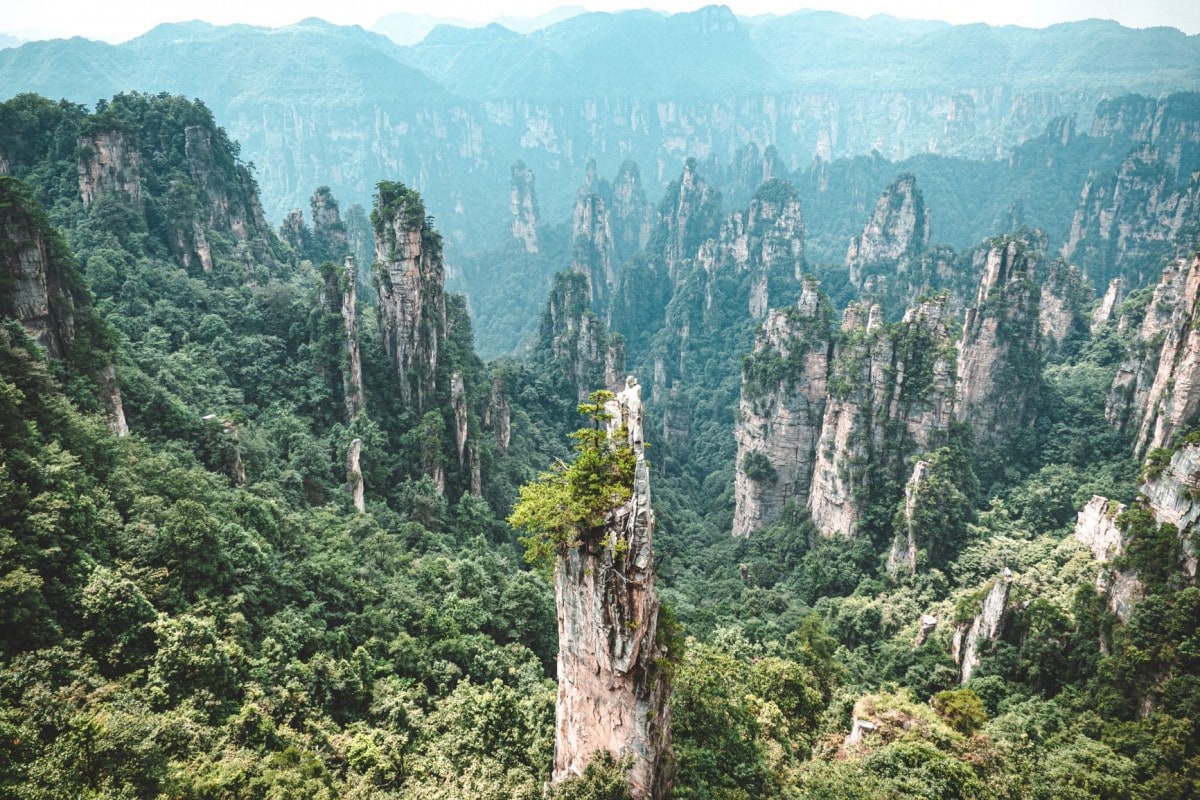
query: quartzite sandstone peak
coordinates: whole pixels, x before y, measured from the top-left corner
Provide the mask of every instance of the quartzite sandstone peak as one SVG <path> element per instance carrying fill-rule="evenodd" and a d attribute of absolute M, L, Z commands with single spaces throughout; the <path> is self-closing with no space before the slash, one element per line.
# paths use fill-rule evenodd
<path fill-rule="evenodd" d="M 435 391 L 441 347 L 446 336 L 446 307 L 444 293 L 444 268 L 440 237 L 429 224 L 420 197 L 402 184 L 383 182 L 380 186 L 371 220 L 375 229 L 380 323 L 385 347 L 395 370 L 402 402 L 420 413 L 430 408 Z"/>
<path fill-rule="evenodd" d="M 557 782 L 580 774 L 598 753 L 607 752 L 618 762 L 629 757 L 629 791 L 636 800 L 665 800 L 670 794 L 674 768 L 670 745 L 670 679 L 662 664 L 668 655 L 658 636 L 659 601 L 654 588 L 653 539 L 655 519 L 650 499 L 649 472 L 643 453 L 643 417 L 640 387 L 631 375 L 624 388 L 605 408 L 610 415 L 608 437 L 625 435 L 637 458 L 631 499 L 608 513 L 602 530 L 589 532 L 577 546 L 562 549 L 556 561 L 555 578 L 559 638 L 555 752 L 553 778 Z"/>

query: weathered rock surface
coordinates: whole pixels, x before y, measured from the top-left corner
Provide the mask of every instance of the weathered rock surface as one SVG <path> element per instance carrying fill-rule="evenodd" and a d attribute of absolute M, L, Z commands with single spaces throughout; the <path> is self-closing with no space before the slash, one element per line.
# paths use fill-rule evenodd
<path fill-rule="evenodd" d="M 349 240 L 345 223 L 341 220 L 339 204 L 333 196 L 328 186 L 321 186 L 315 190 L 310 200 L 312 219 L 311 259 L 318 264 L 327 260 L 341 263 L 350 253 Z"/>
<path fill-rule="evenodd" d="M 643 800 L 669 798 L 675 770 L 670 748 L 670 679 L 660 664 L 667 654 L 658 637 L 659 602 L 654 588 L 653 539 L 655 520 L 650 500 L 649 473 L 643 453 L 641 389 L 631 376 L 628 385 L 610 405 L 610 437 L 622 426 L 637 458 L 631 499 L 609 513 L 603 527 L 584 536 L 578 546 L 563 549 L 556 560 L 555 579 L 559 637 L 554 782 L 580 775 L 598 753 L 607 752 L 616 760 L 631 759 L 628 775 L 631 796 Z"/>
<path fill-rule="evenodd" d="M 120 192 L 140 206 L 142 190 L 140 170 L 140 159 L 135 134 L 126 131 L 110 130 L 92 132 L 79 136 L 77 142 L 79 150 L 78 169 L 80 196 L 85 207 L 89 206 L 99 197 L 110 192 Z"/>
<path fill-rule="evenodd" d="M 612 199 L 610 207 L 611 220 L 615 250 L 618 262 L 622 262 L 635 253 L 645 249 L 650 236 L 651 224 L 648 205 L 638 166 L 631 160 L 626 160 L 621 165 L 612 186 Z"/>
<path fill-rule="evenodd" d="M 1032 243 L 1023 237 L 1008 237 L 994 241 L 976 257 L 983 261 L 983 272 L 975 305 L 967 310 L 958 356 L 956 417 L 973 428 L 977 444 L 988 444 L 1030 424 L 1035 414 L 1040 375 L 1038 295 L 1035 291 L 1034 273 L 1036 261 Z"/>
<path fill-rule="evenodd" d="M 655 246 L 655 239 L 659 240 L 657 249 L 661 249 L 668 276 L 673 285 L 678 285 L 689 270 L 691 261 L 705 239 L 714 238 L 719 228 L 720 193 L 711 187 L 699 176 L 695 159 L 687 158 L 680 180 L 671 183 L 657 212 L 657 226 L 650 245 Z"/>
<path fill-rule="evenodd" d="M 1059 349 L 1067 338 L 1073 334 L 1082 335 L 1085 328 L 1083 309 L 1092 298 L 1092 292 L 1079 269 L 1057 260 L 1050 265 L 1048 275 L 1042 280 L 1038 308 L 1038 326 L 1041 336 L 1041 346 L 1044 352 L 1053 352 Z"/>
<path fill-rule="evenodd" d="M 1108 287 L 1100 302 L 1094 310 L 1090 322 L 1091 332 L 1095 332 L 1103 325 L 1112 320 L 1115 310 L 1125 298 L 1125 289 L 1126 283 L 1123 278 L 1114 278 L 1110 282 Z"/>
<path fill-rule="evenodd" d="M 993 584 L 982 602 L 979 613 L 975 617 L 970 625 L 962 624 L 956 629 L 952 643 L 952 655 L 960 667 L 961 682 L 965 684 L 979 665 L 981 660 L 980 649 L 987 643 L 997 641 L 1002 634 L 1009 591 L 1013 577 L 1011 571 L 1006 568 Z"/>
<path fill-rule="evenodd" d="M 350 423 L 365 407 L 365 395 L 363 382 L 357 313 L 357 291 L 356 270 L 352 256 L 346 256 L 344 264 L 336 268 L 328 263 L 324 265 L 321 301 L 324 312 L 340 321 L 340 346 L 335 359 L 325 368 L 340 372 L 341 391 L 345 409 L 344 421 Z"/>
<path fill-rule="evenodd" d="M 441 348 L 446 335 L 446 309 L 444 293 L 444 268 L 440 237 L 428 224 L 423 203 L 416 193 L 400 184 L 383 183 L 372 216 L 376 240 L 376 259 L 382 268 L 379 272 L 379 315 L 385 348 L 396 372 L 402 403 L 421 412 L 428 408 L 434 396 Z"/>
<path fill-rule="evenodd" d="M 1177 183 L 1175 171 L 1178 166 L 1170 163 L 1171 154 L 1165 154 L 1148 142 L 1132 151 L 1115 174 L 1094 176 L 1085 184 L 1062 254 L 1065 258 L 1088 263 L 1090 276 L 1096 281 L 1125 276 L 1135 284 L 1142 284 L 1151 279 L 1164 257 L 1181 257 L 1193 251 L 1200 242 L 1200 175 L 1182 176 L 1185 183 Z"/>
<path fill-rule="evenodd" d="M 346 463 L 347 488 L 350 493 L 354 507 L 359 513 L 365 513 L 366 508 L 363 476 L 361 469 L 361 459 L 362 441 L 358 438 L 354 438 L 348 447 Z"/>
<path fill-rule="evenodd" d="M 1197 570 L 1197 550 L 1192 537 L 1185 535 L 1192 532 L 1200 516 L 1200 444 L 1188 443 L 1175 452 L 1167 466 L 1156 474 L 1152 472 L 1140 488 L 1157 521 L 1161 524 L 1170 524 L 1175 526 L 1181 537 L 1181 556 L 1183 569 L 1190 578 L 1195 579 Z"/>
<path fill-rule="evenodd" d="M 1200 256 L 1169 264 L 1164 270 L 1135 337 L 1135 346 L 1116 374 L 1106 402 L 1106 419 L 1119 429 L 1135 435 L 1135 451 L 1140 457 L 1151 449 L 1168 445 L 1175 431 L 1200 410 L 1200 328 L 1197 317 L 1200 294 Z"/>
<path fill-rule="evenodd" d="M 512 165 L 511 174 L 510 211 L 512 219 L 511 228 L 513 238 L 522 245 L 526 253 L 538 253 L 540 248 L 538 229 L 540 223 L 537 199 L 534 184 L 535 180 L 533 172 L 527 167 L 524 161 L 519 160 Z"/>
<path fill-rule="evenodd" d="M 503 455 L 507 450 L 511 441 L 511 417 L 510 404 L 505 389 L 504 379 L 502 375 L 495 375 L 492 379 L 490 394 L 483 407 L 482 420 L 483 429 L 493 432 L 499 453 Z"/>
<path fill-rule="evenodd" d="M 1102 496 L 1094 496 L 1079 513 L 1074 531 L 1074 538 L 1089 549 L 1093 557 L 1099 564 L 1096 580 L 1096 589 L 1106 595 L 1107 608 L 1123 622 L 1128 622 L 1132 616 L 1135 605 L 1142 595 L 1142 585 L 1134 572 L 1114 570 L 1109 563 L 1125 553 L 1127 539 L 1115 520 L 1126 508 L 1124 504 L 1115 503 Z"/>
<path fill-rule="evenodd" d="M 625 371 L 625 352 L 623 339 L 616 335 L 609 335 L 603 322 L 591 311 L 587 276 L 574 271 L 557 274 L 540 322 L 535 352 L 549 356 L 549 365 L 566 384 L 574 389 L 581 403 L 596 386 L 605 386 L 611 389 L 619 388 Z"/>
<path fill-rule="evenodd" d="M 914 518 L 922 483 L 926 479 L 931 464 L 922 459 L 914 464 L 912 473 L 905 487 L 904 505 L 901 514 L 900 526 L 895 532 L 892 546 L 886 564 L 887 573 L 894 576 L 903 571 L 913 574 L 917 571 L 918 546 Z M 921 640 L 925 634 L 922 627 Z M 936 625 L 936 617 L 933 624 Z"/>
<path fill-rule="evenodd" d="M 832 347 L 832 329 L 827 304 L 821 302 L 815 281 L 806 283 L 797 306 L 784 310 L 771 310 L 756 336 L 753 353 L 744 363 L 739 413 L 734 432 L 738 447 L 735 483 L 734 536 L 744 536 L 776 519 L 788 501 L 806 504 L 826 401 L 826 384 Z"/>
<path fill-rule="evenodd" d="M 899 176 L 880 196 L 862 232 L 851 240 L 845 261 L 850 273 L 850 282 L 862 291 L 869 273 L 884 270 L 890 275 L 904 273 L 930 244 L 930 213 L 924 202 L 923 193 L 916 187 L 916 177 L 909 172 Z"/>
<path fill-rule="evenodd" d="M 594 308 L 603 308 L 617 286 L 616 260 L 615 245 L 610 216 L 595 176 L 595 162 L 588 162 L 588 181 L 577 193 L 572 220 L 572 269 L 588 277 L 589 298 Z"/>
<path fill-rule="evenodd" d="M 843 318 L 842 335 L 835 350 L 809 502 L 814 523 L 823 535 L 854 535 L 864 510 L 872 501 L 899 502 L 899 497 L 881 498 L 878 493 L 887 485 L 901 485 L 908 476 L 908 458 L 926 450 L 934 433 L 946 430 L 953 418 L 955 353 L 950 337 L 945 294 L 927 300 L 909 310 L 901 324 L 884 326 L 878 306 L 849 305 Z"/>

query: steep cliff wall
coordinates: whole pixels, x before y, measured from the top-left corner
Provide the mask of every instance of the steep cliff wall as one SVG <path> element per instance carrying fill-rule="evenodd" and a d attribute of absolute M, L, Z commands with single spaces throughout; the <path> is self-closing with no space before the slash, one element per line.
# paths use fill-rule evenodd
<path fill-rule="evenodd" d="M 446 335 L 446 309 L 444 293 L 444 269 L 440 237 L 429 225 L 423 204 L 417 193 L 399 183 L 381 182 L 371 218 L 375 232 L 380 324 L 385 347 L 395 370 L 402 402 L 419 412 L 429 409 L 436 388 L 440 351 Z"/>
<path fill-rule="evenodd" d="M 616 760 L 631 759 L 627 774 L 631 796 L 639 800 L 660 800 L 669 797 L 674 774 L 670 734 L 670 676 L 662 667 L 667 653 L 658 637 L 659 602 L 654 586 L 653 536 L 656 522 L 650 498 L 649 471 L 643 452 L 641 387 L 630 377 L 630 384 L 609 405 L 609 437 L 624 433 L 637 458 L 631 499 L 608 513 L 601 529 L 588 532 L 579 544 L 561 549 L 554 568 L 559 637 L 555 751 L 553 777 L 555 783 L 580 774 L 598 753 L 607 752 Z"/>
<path fill-rule="evenodd" d="M 686 275 L 701 243 L 717 234 L 720 221 L 720 193 L 708 185 L 699 175 L 695 158 L 687 158 L 680 180 L 671 183 L 658 209 L 656 227 L 649 244 L 650 250 L 661 254 L 670 281 L 677 286 Z"/>
<path fill-rule="evenodd" d="M 79 136 L 77 142 L 79 150 L 78 167 L 80 197 L 86 208 L 99 196 L 111 192 L 119 192 L 127 196 L 136 204 L 140 204 L 142 191 L 140 163 L 141 158 L 137 148 L 136 136 L 128 131 L 114 130 L 90 132 Z"/>
<path fill-rule="evenodd" d="M 534 174 L 526 165 L 524 161 L 519 160 L 511 166 L 510 210 L 512 238 L 519 242 L 527 253 L 538 253 L 540 249 L 538 227 L 540 223 L 537 199 L 534 183 Z"/>
<path fill-rule="evenodd" d="M 1052 353 L 1060 349 L 1069 337 L 1082 337 L 1088 325 L 1084 317 L 1084 309 L 1093 298 L 1092 290 L 1077 267 L 1068 265 L 1061 260 L 1055 260 L 1049 267 L 1047 275 L 1042 279 L 1038 307 L 1038 327 L 1041 337 L 1041 347 L 1044 352 Z"/>
<path fill-rule="evenodd" d="M 1085 264 L 1092 279 L 1099 283 L 1115 277 L 1125 277 L 1135 286 L 1152 281 L 1162 260 L 1189 254 L 1200 244 L 1200 176 L 1189 174 L 1177 177 L 1178 163 L 1172 160 L 1182 157 L 1183 147 L 1165 153 L 1152 144 L 1146 142 L 1132 151 L 1115 174 L 1092 176 L 1084 186 L 1062 254 L 1065 258 Z M 1191 167 L 1200 169 L 1200 158 Z"/>
<path fill-rule="evenodd" d="M 792 308 L 770 311 L 756 336 L 753 353 L 743 362 L 741 398 L 734 432 L 738 447 L 734 487 L 735 491 L 734 536 L 744 536 L 776 519 L 788 501 L 806 504 L 826 400 L 826 383 L 832 346 L 832 331 L 828 303 L 818 295 L 816 282 L 806 282 L 799 302 Z"/>
<path fill-rule="evenodd" d="M 595 165 L 592 161 L 589 166 L 587 183 L 578 191 L 572 217 L 571 268 L 587 277 L 590 301 L 595 309 L 604 309 L 609 299 L 617 287 L 617 269 L 614 237 L 610 214 L 595 176 Z"/>
<path fill-rule="evenodd" d="M 844 263 L 849 269 L 851 283 L 861 291 L 879 291 L 883 288 L 879 283 L 912 270 L 914 261 L 929 247 L 931 216 L 915 178 L 911 173 L 904 173 L 887 187 L 877 201 L 862 231 L 851 240 Z"/>
<path fill-rule="evenodd" d="M 947 429 L 951 423 L 955 393 L 955 359 L 945 295 L 939 295 L 909 310 L 901 324 L 884 325 L 879 307 L 848 306 L 831 366 L 829 388 L 808 503 L 814 523 L 823 535 L 855 536 L 867 510 L 873 506 L 888 509 L 888 520 L 900 497 L 886 495 L 889 486 L 902 486 L 908 478 L 908 458 L 927 449 L 934 434 Z"/>
<path fill-rule="evenodd" d="M 960 667 L 961 682 L 966 684 L 981 661 L 981 650 L 987 643 L 999 640 L 1003 630 L 1010 588 L 1013 578 L 1011 571 L 1007 567 L 995 581 L 981 602 L 978 612 L 969 624 L 963 622 L 956 628 L 952 642 L 952 655 Z"/>
<path fill-rule="evenodd" d="M 575 271 L 557 274 L 541 319 L 534 350 L 547 364 L 558 380 L 573 389 L 579 401 L 583 401 L 595 386 L 605 386 L 611 389 L 619 388 L 625 373 L 625 355 L 624 340 L 618 335 L 609 335 L 603 322 L 590 310 L 588 277 Z"/>
<path fill-rule="evenodd" d="M 1151 449 L 1168 445 L 1175 432 L 1200 410 L 1200 332 L 1196 326 L 1200 297 L 1200 256 L 1172 263 L 1166 267 L 1150 301 L 1128 357 L 1119 368 L 1106 402 L 1106 418 L 1115 426 L 1135 436 L 1135 453 L 1141 456 Z"/>
<path fill-rule="evenodd" d="M 81 373 L 90 375 L 111 431 L 122 436 L 129 433 L 121 396 L 112 362 L 111 342 L 92 306 L 91 296 L 78 272 L 72 255 L 59 234 L 52 228 L 46 215 L 29 190 L 17 179 L 0 176 L 0 315 L 16 319 L 51 358 L 76 360 Z"/>
<path fill-rule="evenodd" d="M 1037 258 L 1033 242 L 1023 237 L 1004 237 L 978 252 L 977 259 L 982 261 L 982 276 L 975 304 L 966 313 L 959 350 L 955 416 L 972 427 L 977 443 L 986 445 L 1028 425 L 1036 416 L 1040 383 L 1039 324 L 1039 299 L 1034 280 Z"/>

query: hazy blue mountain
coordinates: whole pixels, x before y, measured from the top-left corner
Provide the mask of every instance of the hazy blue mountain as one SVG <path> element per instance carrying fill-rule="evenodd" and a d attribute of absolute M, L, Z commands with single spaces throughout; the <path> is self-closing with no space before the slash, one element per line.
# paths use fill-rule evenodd
<path fill-rule="evenodd" d="M 640 163 L 647 194 L 657 196 L 690 156 L 727 165 L 745 145 L 775 146 L 782 166 L 793 172 L 842 157 L 878 155 L 895 162 L 925 153 L 989 160 L 1006 158 L 1012 147 L 1041 133 L 1052 118 L 1076 115 L 1081 132 L 1088 129 L 1097 100 L 1138 90 L 1151 96 L 1200 84 L 1200 39 L 1169 29 L 1133 30 L 1097 20 L 1039 30 L 850 17 L 830 12 L 801 12 L 783 17 L 737 18 L 724 6 L 680 14 L 654 12 L 580 13 L 527 35 L 498 23 L 481 28 L 439 25 L 415 45 L 401 48 L 382 34 L 311 19 L 279 29 L 187 23 L 164 25 L 119 46 L 78 39 L 31 43 L 0 51 L 0 98 L 30 91 L 87 104 L 120 91 L 168 92 L 203 98 L 257 168 L 267 215 L 275 220 L 306 203 L 312 186 L 327 185 L 346 203 L 367 205 L 380 175 L 418 187 L 447 239 L 448 253 L 481 251 L 503 243 L 508 222 L 509 166 L 521 158 L 536 175 L 543 218 L 553 223 L 568 217 L 588 159 L 609 176 L 628 158 Z"/>

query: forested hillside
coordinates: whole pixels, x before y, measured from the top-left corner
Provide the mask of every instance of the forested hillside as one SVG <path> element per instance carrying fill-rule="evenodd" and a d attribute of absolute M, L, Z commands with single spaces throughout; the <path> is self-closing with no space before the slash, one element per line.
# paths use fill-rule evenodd
<path fill-rule="evenodd" d="M 537 153 L 500 146 L 484 160 L 504 177 L 495 187 L 462 179 L 498 211 L 475 220 L 492 246 L 448 261 L 441 213 L 463 165 L 410 129 L 402 145 L 441 170 L 437 204 L 391 169 L 334 154 L 314 173 L 250 156 L 201 100 L 128 91 L 88 106 L 21 93 L 0 106 L 0 795 L 21 798 L 542 798 L 1188 798 L 1200 795 L 1200 591 L 1195 584 L 1200 392 L 1200 104 L 1195 93 L 1115 96 L 1094 104 L 1091 124 L 1060 116 L 1012 138 L 997 153 L 815 159 L 796 142 L 744 143 L 718 154 L 683 143 L 677 160 L 559 156 L 571 189 L 544 204 Z M 750 74 L 717 69 L 690 78 L 756 87 L 758 58 L 779 82 L 821 66 L 764 44 L 838 24 L 835 14 L 754 23 L 713 8 L 693 15 L 581 15 L 532 35 L 438 29 L 400 60 L 468 84 L 483 64 L 584 63 L 626 24 L 668 43 L 702 31 Z M 871 42 L 888 33 L 955 59 L 964 29 L 871 21 L 856 29 Z M 362 38 L 354 63 L 390 72 L 391 43 L 310 20 L 287 36 Z M 219 60 L 225 40 L 262 32 L 193 25 L 173 31 Z M 261 51 L 262 68 L 305 88 L 325 78 L 346 102 L 349 74 L 294 72 Z M 263 209 L 260 178 L 315 179 L 289 190 L 287 215 Z M 1059 71 L 1021 73 L 1031 91 L 1044 74 L 1078 76 L 1090 59 L 1064 45 Z M 132 61 L 172 27 L 92 56 Z M 371 196 L 343 195 L 342 162 L 371 175 Z M 0 52 L 0 74 L 34 53 L 77 41 Z M 1023 54 L 1019 30 L 983 37 Z M 1086 85 L 1122 87 L 1106 65 Z M 1177 87 L 1181 60 L 1150 80 Z M 1124 30 L 1086 23 L 1100 41 Z"/>

